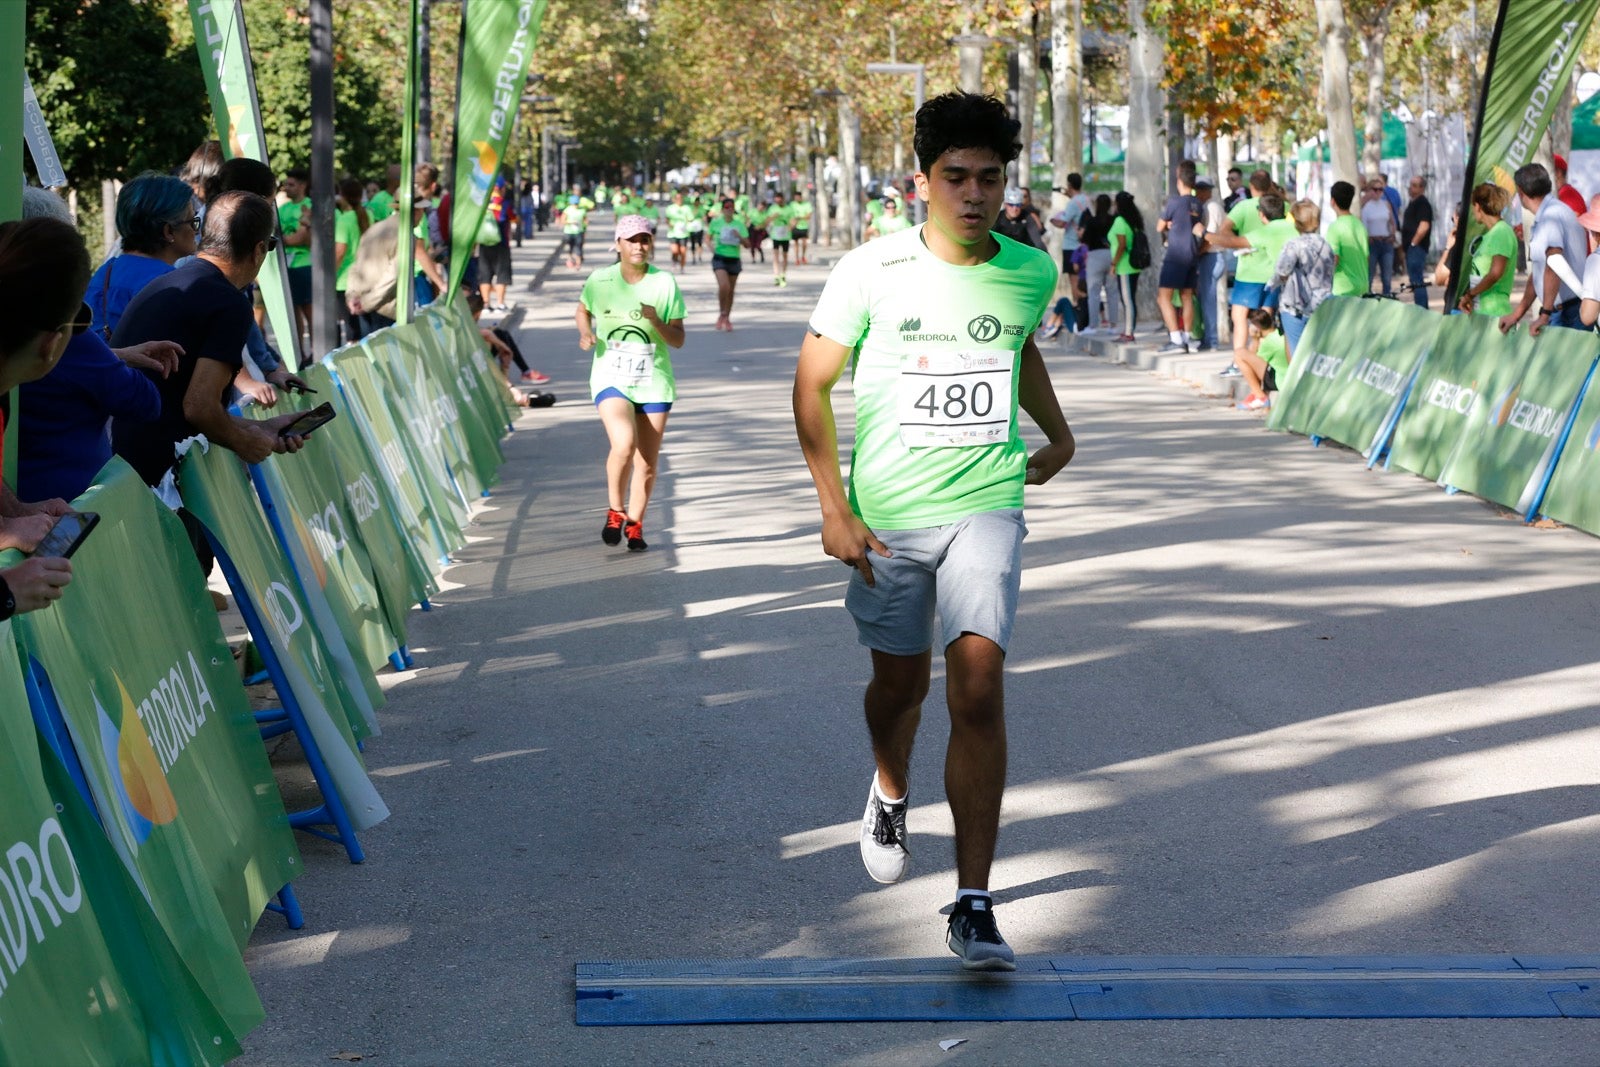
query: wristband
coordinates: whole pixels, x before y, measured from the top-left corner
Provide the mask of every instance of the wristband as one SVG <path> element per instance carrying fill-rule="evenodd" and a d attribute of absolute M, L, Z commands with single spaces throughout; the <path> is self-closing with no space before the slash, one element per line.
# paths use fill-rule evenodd
<path fill-rule="evenodd" d="M 1541 306 L 1539 309 L 1539 314 L 1545 317 L 1550 317 L 1554 314 L 1554 309 Z"/>

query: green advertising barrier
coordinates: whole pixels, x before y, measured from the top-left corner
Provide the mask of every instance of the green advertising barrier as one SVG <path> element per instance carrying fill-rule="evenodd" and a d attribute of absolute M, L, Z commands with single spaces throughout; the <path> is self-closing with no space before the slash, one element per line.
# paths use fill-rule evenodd
<path fill-rule="evenodd" d="M 491 405 L 486 411 L 500 417 L 495 420 L 498 436 L 500 423 L 514 422 L 522 412 L 504 372 L 481 335 L 468 307 L 464 295 L 458 293 L 456 301 L 447 308 L 437 303 L 433 306 L 439 309 L 442 318 L 454 333 L 458 351 L 475 357 L 467 362 L 476 369 Z"/>
<path fill-rule="evenodd" d="M 364 830 L 386 818 L 389 811 L 369 779 L 356 740 L 370 734 L 376 717 L 363 687 L 350 669 L 341 670 L 325 641 L 330 628 L 316 626 L 314 613 L 299 588 L 288 561 L 273 536 L 241 462 L 235 454 L 219 448 L 190 448 L 178 465 L 178 482 L 184 505 L 219 541 L 246 588 L 233 590 L 236 597 L 248 598 L 265 624 L 273 648 L 355 830 Z"/>
<path fill-rule="evenodd" d="M 1452 453 L 1481 390 L 1488 389 L 1497 362 L 1508 357 L 1510 353 L 1493 317 L 1460 314 L 1443 317 L 1432 347 L 1396 427 L 1390 451 L 1391 464 L 1431 480 L 1437 480 Z"/>
<path fill-rule="evenodd" d="M 406 617 L 410 609 L 434 591 L 426 571 L 415 588 L 407 564 L 405 539 L 386 506 L 378 460 L 371 452 L 328 366 L 318 363 L 301 375 L 316 392 L 316 399 L 303 398 L 304 408 L 324 399 L 333 406 L 338 416 L 316 432 L 333 462 L 322 477 L 332 479 L 332 486 L 341 490 L 353 530 L 364 547 L 391 632 L 400 644 L 408 643 Z"/>
<path fill-rule="evenodd" d="M 353 534 L 357 526 L 335 468 L 331 448 L 318 430 L 307 437 L 299 453 L 273 455 L 256 467 L 282 519 L 285 536 L 298 540 L 311 567 L 297 572 L 304 581 L 314 579 L 334 610 L 340 631 L 351 648 L 358 650 L 370 673 L 380 670 L 403 642 L 404 627 L 398 635 L 392 632 L 365 543 Z M 277 412 L 252 404 L 242 409 L 246 418 L 272 418 Z M 303 401 L 291 401 L 289 407 L 308 407 Z M 376 703 L 382 704 L 381 688 L 372 683 L 378 694 Z"/>
<path fill-rule="evenodd" d="M 1522 329 L 1500 339 L 1503 352 L 1496 358 L 1489 387 L 1481 390 L 1440 476 L 1439 482 L 1524 513 L 1531 503 L 1532 493 L 1555 460 L 1559 434 L 1577 400 L 1600 349 L 1593 332 L 1546 327 L 1536 339 Z"/>
<path fill-rule="evenodd" d="M 1600 536 L 1600 390 L 1591 383 L 1581 402 L 1571 433 L 1561 454 L 1541 507 L 1541 514 Z"/>
<path fill-rule="evenodd" d="M 1309 320 L 1301 337 L 1286 380 L 1278 382 L 1278 390 L 1266 424 L 1268 429 L 1309 435 L 1316 415 L 1350 354 L 1363 302 L 1357 298 L 1330 297 L 1320 305 Z"/>
<path fill-rule="evenodd" d="M 42 748 L 32 720 L 10 622 L 0 622 L 0 846 L 9 862 L 0 872 L 0 1064 L 221 1064 L 240 1052 L 233 1034 L 182 961 L 84 800 L 53 754 Z"/>
<path fill-rule="evenodd" d="M 413 591 L 426 598 L 436 591 L 439 562 L 453 547 L 425 489 L 427 478 L 421 470 L 397 418 L 384 399 L 378 376 L 367 351 L 358 347 L 336 352 L 327 363 L 339 379 L 341 395 L 383 477 L 382 484 L 406 543 L 407 568 L 412 577 Z"/>
<path fill-rule="evenodd" d="M 423 360 L 441 392 L 450 396 L 458 414 L 455 425 L 477 481 L 486 489 L 496 481 L 504 458 L 499 446 L 499 438 L 504 434 L 504 420 L 496 418 L 492 422 L 486 413 L 487 402 L 474 371 L 457 353 L 454 334 L 439 313 L 419 315 L 417 326 Z"/>
<path fill-rule="evenodd" d="M 473 326 L 470 343 L 465 343 L 453 309 L 438 303 L 428 309 L 429 313 L 418 318 L 431 329 L 434 346 L 444 364 L 455 379 L 458 394 L 479 421 L 492 444 L 497 466 L 505 459 L 498 442 L 509 432 L 501 398 L 495 388 L 485 377 L 487 346 Z"/>
<path fill-rule="evenodd" d="M 142 886 L 167 933 L 236 1036 L 243 1036 L 263 1015 L 239 955 L 267 902 L 299 871 L 299 856 L 245 691 L 182 524 L 120 459 L 112 459 L 74 506 L 101 515 L 100 524 L 73 557 L 74 579 L 67 595 L 49 607 L 14 619 L 20 645 L 46 670 L 111 843 Z"/>
<path fill-rule="evenodd" d="M 1322 342 L 1328 350 L 1340 352 L 1337 371 L 1331 373 L 1327 362 L 1320 371 L 1331 374 L 1311 421 L 1310 433 L 1352 447 L 1368 457 L 1380 444 L 1379 435 L 1398 412 L 1406 389 L 1418 367 L 1423 365 L 1443 317 L 1408 302 L 1355 300 L 1356 307 L 1341 316 L 1339 330 L 1343 344 Z M 1311 355 L 1312 361 L 1333 359 L 1319 351 Z"/>
<path fill-rule="evenodd" d="M 359 348 L 369 356 L 368 364 L 377 401 L 388 406 L 399 429 L 401 441 L 412 457 L 412 465 L 422 476 L 419 483 L 428 497 L 447 544 L 446 554 L 466 543 L 462 531 L 468 523 L 467 500 L 452 471 L 450 446 L 437 414 L 437 407 L 428 399 L 413 392 L 397 368 L 405 358 L 401 346 L 399 327 L 390 327 L 363 338 Z M 403 329 L 416 330 L 414 324 Z"/>
<path fill-rule="evenodd" d="M 433 433 L 461 498 L 463 510 L 488 487 L 473 460 L 464 433 L 460 408 L 451 389 L 442 381 L 430 357 L 424 325 L 416 323 L 409 326 L 390 328 L 393 358 L 379 365 L 395 387 L 396 393 L 414 401 L 414 429 L 425 422 Z"/>

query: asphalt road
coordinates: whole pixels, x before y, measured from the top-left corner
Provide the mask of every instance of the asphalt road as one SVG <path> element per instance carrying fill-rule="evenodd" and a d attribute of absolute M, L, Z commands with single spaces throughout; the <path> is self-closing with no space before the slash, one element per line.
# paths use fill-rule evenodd
<path fill-rule="evenodd" d="M 854 837 L 871 766 L 859 706 L 868 660 L 842 607 L 845 569 L 820 554 L 815 498 L 793 434 L 788 398 L 794 355 L 826 268 L 796 268 L 780 291 L 758 265 L 746 268 L 730 335 L 712 331 L 716 297 L 707 265 L 685 274 L 689 332 L 643 555 L 602 546 L 604 435 L 587 399 L 587 364 L 570 321 L 582 277 L 557 264 L 536 293 L 521 293 L 523 345 L 561 403 L 522 416 L 502 475 L 431 614 L 412 614 L 417 670 L 386 681 L 391 699 L 366 756 L 394 816 L 364 835 L 369 861 L 351 867 L 333 846 L 303 836 L 305 931 L 265 916 L 247 957 L 270 1017 L 248 1041 L 244 1064 L 316 1064 L 351 1053 L 372 1064 L 1439 1064 L 1600 1062 L 1600 1022 L 1484 1020 L 801 1025 L 595 1029 L 574 1026 L 573 964 L 584 959 L 939 956 L 954 874 L 939 766 L 947 729 L 937 679 L 913 767 L 913 877 L 879 888 L 862 871 Z M 1174 383 L 1049 345 L 1051 371 L 1081 447 L 1057 481 L 1029 491 L 1022 609 L 1007 669 L 1011 763 L 995 882 L 1000 925 L 1021 955 L 1595 953 L 1600 851 L 1600 677 L 1594 628 L 1600 542 L 1578 531 L 1536 530 L 1403 473 L 1367 472 L 1352 454 L 1265 432 L 1261 421 Z M 518 253 L 519 278 L 529 279 L 552 247 L 549 236 Z"/>

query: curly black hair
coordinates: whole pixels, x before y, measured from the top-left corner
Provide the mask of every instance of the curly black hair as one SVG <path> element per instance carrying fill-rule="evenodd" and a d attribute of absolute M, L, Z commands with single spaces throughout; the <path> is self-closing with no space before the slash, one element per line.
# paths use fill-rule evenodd
<path fill-rule="evenodd" d="M 994 151 L 1003 164 L 1009 164 L 1020 155 L 1020 122 L 1011 117 L 1004 102 L 991 95 L 955 91 L 938 95 L 926 101 L 915 116 L 914 148 L 921 171 L 928 174 L 937 160 L 950 149 L 988 149 Z"/>

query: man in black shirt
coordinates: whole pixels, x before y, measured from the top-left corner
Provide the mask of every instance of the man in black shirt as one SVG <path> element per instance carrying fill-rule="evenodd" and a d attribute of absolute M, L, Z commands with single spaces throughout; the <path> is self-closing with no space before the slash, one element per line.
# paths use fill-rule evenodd
<path fill-rule="evenodd" d="M 157 486 L 175 462 L 174 444 L 197 434 L 240 455 L 246 462 L 257 463 L 276 452 L 298 452 L 303 439 L 279 432 L 298 416 L 293 412 L 269 420 L 251 421 L 228 414 L 229 385 L 243 364 L 242 353 L 253 317 L 251 303 L 241 290 L 256 278 L 268 254 L 276 245 L 276 215 L 269 201 L 251 192 L 225 192 L 208 206 L 198 254 L 193 261 L 151 282 L 128 305 L 111 340 L 117 348 L 163 338 L 178 343 L 183 351 L 177 370 L 163 378 L 151 375 L 162 398 L 162 413 L 156 422 L 113 421 L 113 447 L 150 485 Z"/>
<path fill-rule="evenodd" d="M 1411 178 L 1408 187 L 1409 200 L 1405 207 L 1401 224 L 1400 233 L 1406 268 L 1415 303 L 1425 309 L 1428 305 L 1425 270 L 1434 210 L 1425 195 L 1425 179 L 1419 175 Z"/>

